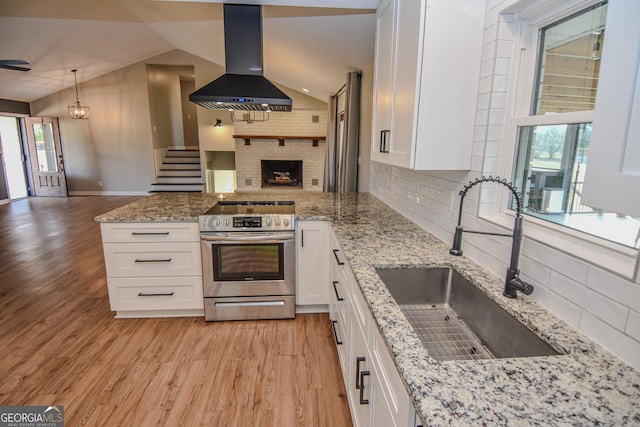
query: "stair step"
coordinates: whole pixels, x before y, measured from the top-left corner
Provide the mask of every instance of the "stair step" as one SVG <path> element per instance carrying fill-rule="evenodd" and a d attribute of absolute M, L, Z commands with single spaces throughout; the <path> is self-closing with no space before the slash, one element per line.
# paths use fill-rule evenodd
<path fill-rule="evenodd" d="M 200 164 L 200 158 L 198 157 L 193 157 L 179 156 L 173 157 L 169 156 L 165 156 L 163 163 L 164 164 L 185 163 Z"/>
<path fill-rule="evenodd" d="M 157 176 L 156 179 L 156 183 L 161 184 L 192 184 L 201 185 L 203 184 L 201 176 L 181 176 L 183 177 L 177 176 Z"/>
<path fill-rule="evenodd" d="M 202 173 L 200 173 L 200 169 L 196 169 L 192 170 L 188 169 L 175 169 L 173 170 L 161 170 L 157 177 L 162 177 L 167 178 L 171 176 L 178 178 L 184 178 L 189 176 L 194 177 L 202 178 Z"/>
<path fill-rule="evenodd" d="M 201 178 L 202 174 L 200 168 L 195 169 L 160 169 L 160 173 L 157 177 L 196 177 Z"/>
<path fill-rule="evenodd" d="M 170 184 L 156 183 L 152 183 L 152 192 L 202 192 L 204 189 L 204 184 Z"/>
<path fill-rule="evenodd" d="M 200 157 L 200 153 L 199 150 L 179 150 L 171 149 L 167 151 L 167 156 L 176 157 L 182 156 L 191 157 Z"/>
<path fill-rule="evenodd" d="M 161 171 L 168 170 L 200 170 L 200 165 L 198 162 L 197 164 L 191 163 L 163 163 L 163 165 L 161 169 L 160 168 Z"/>

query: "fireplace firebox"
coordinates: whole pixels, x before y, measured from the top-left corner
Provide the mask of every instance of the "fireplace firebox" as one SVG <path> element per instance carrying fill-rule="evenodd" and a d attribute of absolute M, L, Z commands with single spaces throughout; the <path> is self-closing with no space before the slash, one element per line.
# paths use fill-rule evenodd
<path fill-rule="evenodd" d="M 302 188 L 303 184 L 303 175 L 302 160 L 261 160 L 261 170 L 262 180 L 261 184 L 262 188 Z"/>

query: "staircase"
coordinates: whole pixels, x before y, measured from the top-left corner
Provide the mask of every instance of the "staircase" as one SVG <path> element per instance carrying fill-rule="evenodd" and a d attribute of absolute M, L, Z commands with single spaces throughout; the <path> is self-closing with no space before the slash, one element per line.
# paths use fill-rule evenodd
<path fill-rule="evenodd" d="M 152 188 L 151 192 L 203 192 L 204 188 L 204 184 L 202 178 L 200 158 L 200 153 L 198 149 L 169 149 L 164 157 L 163 162 L 156 177 L 156 182 L 151 184 Z"/>

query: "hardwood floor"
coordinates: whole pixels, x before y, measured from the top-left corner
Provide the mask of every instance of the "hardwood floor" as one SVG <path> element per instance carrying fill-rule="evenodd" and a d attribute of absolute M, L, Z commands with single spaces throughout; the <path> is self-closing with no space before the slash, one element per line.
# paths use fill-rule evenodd
<path fill-rule="evenodd" d="M 88 196 L 64 198 L 33 198 L 0 206 L 0 405 L 64 405 L 66 425 L 111 426 L 351 426 L 350 416 L 329 320 L 326 314 L 298 315 L 295 320 L 225 322 L 208 323 L 202 318 L 114 319 L 109 307 L 99 227 L 92 219 L 97 215 L 132 201 L 137 197 Z"/>

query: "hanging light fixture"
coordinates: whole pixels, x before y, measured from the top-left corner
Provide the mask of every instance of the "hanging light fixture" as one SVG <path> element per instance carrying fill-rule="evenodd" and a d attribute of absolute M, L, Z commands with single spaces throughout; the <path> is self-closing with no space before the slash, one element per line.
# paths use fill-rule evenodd
<path fill-rule="evenodd" d="M 89 119 L 89 107 L 80 103 L 79 101 L 78 92 L 77 76 L 76 74 L 78 70 L 74 69 L 70 71 L 74 73 L 75 86 L 76 96 L 76 102 L 68 106 L 68 110 L 70 115 L 72 119 Z"/>

